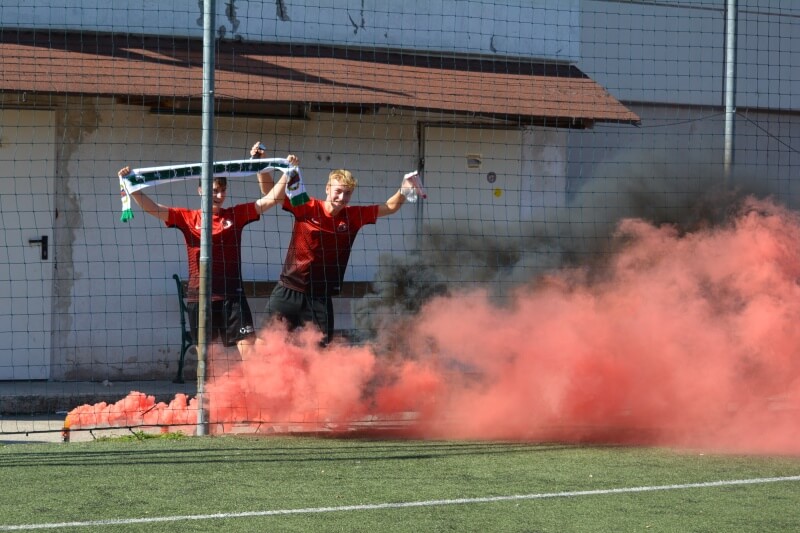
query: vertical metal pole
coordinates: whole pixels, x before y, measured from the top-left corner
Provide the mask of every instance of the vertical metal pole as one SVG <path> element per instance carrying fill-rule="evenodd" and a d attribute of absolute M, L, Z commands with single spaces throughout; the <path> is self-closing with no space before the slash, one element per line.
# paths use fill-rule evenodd
<path fill-rule="evenodd" d="M 729 184 L 734 155 L 734 143 L 736 106 L 735 102 L 736 68 L 737 4 L 736 0 L 727 0 L 726 15 L 725 60 L 725 91 L 724 95 L 725 113 L 724 172 L 726 184 Z"/>
<path fill-rule="evenodd" d="M 426 128 L 425 124 L 418 124 L 418 154 L 420 154 L 417 164 L 417 170 L 420 171 L 424 186 L 424 180 L 426 176 L 425 167 L 425 144 L 426 140 L 425 135 Z M 419 251 L 423 247 L 422 237 L 424 218 L 423 200 L 418 200 L 416 206 L 415 229 L 415 242 L 416 250 Z"/>
<path fill-rule="evenodd" d="M 207 435 L 207 420 L 204 393 L 206 374 L 209 323 L 211 306 L 211 277 L 212 273 L 211 252 L 211 228 L 213 185 L 213 148 L 215 41 L 215 0 L 204 0 L 203 50 L 202 129 L 202 173 L 201 177 L 202 197 L 202 214 L 201 245 L 199 263 L 200 286 L 199 291 L 199 302 L 197 392 L 198 414 L 196 435 Z"/>

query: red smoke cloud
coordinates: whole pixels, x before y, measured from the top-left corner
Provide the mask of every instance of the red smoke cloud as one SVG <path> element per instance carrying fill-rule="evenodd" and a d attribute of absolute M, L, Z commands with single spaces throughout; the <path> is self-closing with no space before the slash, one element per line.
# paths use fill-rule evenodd
<path fill-rule="evenodd" d="M 640 220 L 623 220 L 615 237 L 616 249 L 601 268 L 566 269 L 518 289 L 504 305 L 496 305 L 482 290 L 431 300 L 408 327 L 403 353 L 375 355 L 372 348 L 337 345 L 319 351 L 313 331 L 290 336 L 277 327 L 263 333 L 257 355 L 207 385 L 209 420 L 224 432 L 238 421 L 275 428 L 342 429 L 369 418 L 404 422 L 403 434 L 423 438 L 553 440 L 569 442 L 606 442 L 693 447 L 754 453 L 800 453 L 800 219 L 797 214 L 767 202 L 749 200 L 729 223 L 684 234 L 669 226 L 657 227 Z M 176 398 L 173 404 L 122 405 L 121 419 L 186 424 L 196 411 L 185 399 Z M 87 416 L 90 405 L 69 413 L 73 428 L 100 422 Z M 139 418 L 128 409 L 150 410 Z M 122 401 L 135 404 L 139 396 Z"/>
<path fill-rule="evenodd" d="M 113 405 L 102 402 L 97 404 L 79 406 L 68 413 L 65 422 L 65 429 L 74 429 L 87 428 L 159 426 L 165 429 L 170 428 L 175 431 L 193 432 L 197 421 L 197 401 L 183 394 L 179 394 L 168 404 L 161 402 L 156 403 L 155 398 L 135 391 Z"/>

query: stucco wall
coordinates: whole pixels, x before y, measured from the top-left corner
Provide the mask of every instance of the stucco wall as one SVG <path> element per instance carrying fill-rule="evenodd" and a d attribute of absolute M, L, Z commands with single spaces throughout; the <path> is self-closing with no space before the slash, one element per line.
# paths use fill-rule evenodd
<path fill-rule="evenodd" d="M 579 20 L 579 0 L 507 0 L 501 3 L 485 0 L 427 0 L 395 1 L 373 0 L 278 0 L 259 2 L 229 0 L 216 2 L 215 23 L 216 35 L 220 38 L 300 44 L 346 44 L 354 46 L 409 49 L 477 54 L 535 57 L 573 61 L 579 56 L 578 24 Z M 108 2 L 104 0 L 51 0 L 46 6 L 15 0 L 1 0 L 0 5 L 0 21 L 7 27 L 33 27 L 142 34 L 182 35 L 200 37 L 203 33 L 202 3 L 195 0 L 175 0 L 167 3 L 154 0 L 139 2 Z"/>

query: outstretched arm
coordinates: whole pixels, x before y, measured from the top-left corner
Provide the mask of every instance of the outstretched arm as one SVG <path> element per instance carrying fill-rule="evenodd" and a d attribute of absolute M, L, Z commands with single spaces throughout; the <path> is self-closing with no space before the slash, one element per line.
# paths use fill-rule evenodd
<path fill-rule="evenodd" d="M 145 212 L 165 222 L 168 221 L 169 207 L 155 202 L 142 192 L 140 191 L 130 193 L 130 195 Z M 126 166 L 118 171 L 118 176 L 123 177 L 131 173 L 130 167 Z"/>
<path fill-rule="evenodd" d="M 390 197 L 384 204 L 380 204 L 378 210 L 378 217 L 388 216 L 397 212 L 405 202 L 406 198 L 399 189 L 395 194 Z"/>
<path fill-rule="evenodd" d="M 407 174 L 402 181 L 401 188 L 384 203 L 379 205 L 378 212 L 378 217 L 381 217 L 393 214 L 397 212 L 407 200 L 409 195 L 415 190 L 416 186 L 410 178 L 411 175 L 416 175 L 416 172 Z M 415 201 L 413 198 L 411 201 Z"/>

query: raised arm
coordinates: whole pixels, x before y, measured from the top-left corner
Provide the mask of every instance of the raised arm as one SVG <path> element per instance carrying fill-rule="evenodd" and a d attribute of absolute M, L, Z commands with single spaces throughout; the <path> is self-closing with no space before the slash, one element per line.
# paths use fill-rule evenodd
<path fill-rule="evenodd" d="M 380 204 L 378 210 L 378 217 L 388 216 L 397 212 L 405 202 L 406 198 L 399 189 L 395 194 L 390 197 L 384 204 Z"/>
<path fill-rule="evenodd" d="M 261 198 L 255 202 L 256 211 L 261 214 L 283 201 L 285 194 L 285 188 L 289 177 L 284 173 L 277 183 Z"/>
<path fill-rule="evenodd" d="M 408 177 L 417 174 L 415 173 L 410 173 L 404 176 L 400 189 L 383 204 L 380 204 L 378 210 L 378 217 L 388 216 L 397 212 L 406 201 L 415 189 L 415 183 Z M 415 201 L 413 198 L 411 201 Z"/>
<path fill-rule="evenodd" d="M 272 169 L 257 174 L 260 189 L 262 195 L 267 195 L 275 185 L 275 182 Z M 259 141 L 254 144 L 250 151 L 251 158 L 264 158 L 266 154 L 266 147 Z M 287 158 L 291 165 L 295 166 L 299 166 L 299 159 L 290 153 Z"/>
<path fill-rule="evenodd" d="M 130 193 L 130 195 L 142 209 L 145 212 L 165 222 L 168 221 L 169 207 L 155 202 L 146 195 L 140 191 Z M 118 171 L 118 176 L 123 177 L 131 173 L 130 167 L 126 166 Z"/>
<path fill-rule="evenodd" d="M 266 171 L 262 171 L 257 174 L 260 190 L 262 195 L 268 194 L 275 184 L 272 170 L 268 170 Z"/>
<path fill-rule="evenodd" d="M 271 169 L 270 171 L 264 171 L 257 174 L 259 184 L 262 195 L 266 195 L 273 188 L 275 184 Z M 265 157 L 265 146 L 259 141 L 254 144 L 250 151 L 251 159 L 256 158 L 260 159 Z"/>
<path fill-rule="evenodd" d="M 274 206 L 279 204 L 284 200 L 286 187 L 289 179 L 288 175 L 284 173 L 277 183 L 273 183 L 271 172 L 258 173 L 259 182 L 263 196 L 256 203 L 256 210 L 261 214 Z M 299 160 L 295 155 L 289 154 L 286 158 L 292 166 L 299 166 Z M 259 142 L 254 149 L 259 149 L 263 152 L 263 146 Z M 269 184 L 266 184 L 264 175 L 269 175 Z"/>

